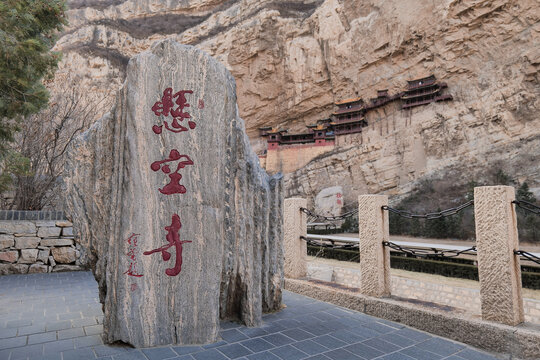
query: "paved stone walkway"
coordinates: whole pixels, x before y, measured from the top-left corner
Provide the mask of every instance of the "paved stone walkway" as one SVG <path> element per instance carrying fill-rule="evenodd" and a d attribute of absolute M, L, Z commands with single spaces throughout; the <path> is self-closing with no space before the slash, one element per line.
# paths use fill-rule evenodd
<path fill-rule="evenodd" d="M 0 360 L 36 359 L 73 360 L 99 359 L 116 360 L 226 360 L 230 359 L 283 360 L 309 359 L 316 360 L 382 359 L 389 360 L 425 359 L 429 360 L 444 359 L 453 360 L 472 359 L 479 360 L 496 358 L 462 344 L 438 337 L 392 322 L 380 319 L 288 292 L 284 292 L 284 302 L 288 307 L 279 313 L 265 315 L 262 328 L 248 328 L 234 323 L 223 322 L 221 334 L 222 340 L 214 344 L 199 346 L 173 346 L 138 350 L 122 346 L 103 345 L 101 337 L 103 316 L 98 299 L 97 285 L 90 272 L 65 273 L 0 276 Z"/>

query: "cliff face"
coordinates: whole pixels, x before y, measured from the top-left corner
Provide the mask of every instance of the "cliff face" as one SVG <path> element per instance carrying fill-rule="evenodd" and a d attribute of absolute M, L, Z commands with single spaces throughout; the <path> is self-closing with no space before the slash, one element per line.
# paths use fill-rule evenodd
<path fill-rule="evenodd" d="M 148 48 L 156 40 L 167 38 L 198 47 L 219 59 L 233 74 L 237 82 L 239 114 L 245 119 L 247 131 L 255 148 L 261 152 L 266 145 L 258 136 L 258 126 L 280 126 L 296 131 L 305 131 L 305 125 L 326 117 L 334 110 L 333 102 L 352 97 L 374 98 L 376 89 L 388 89 L 391 94 L 403 90 L 408 80 L 431 74 L 447 84 L 455 101 L 418 107 L 407 113 L 391 105 L 370 116 L 368 129 L 347 145 L 340 146 L 286 177 L 288 194 L 313 195 L 325 186 L 343 185 L 345 195 L 360 192 L 406 192 L 419 179 L 427 177 L 446 177 L 464 181 L 463 173 L 472 177 L 488 166 L 499 166 L 521 181 L 528 180 L 532 188 L 539 188 L 540 123 L 539 108 L 540 25 L 538 7 L 536 0 L 352 1 L 325 0 L 285 1 L 243 0 L 239 1 L 189 0 L 174 2 L 162 0 L 77 0 L 69 2 L 70 27 L 61 36 L 56 48 L 64 52 L 64 58 L 54 86 L 61 90 L 62 79 L 69 74 L 81 74 L 81 86 L 98 91 L 118 88 L 123 81 L 127 62 L 130 57 Z"/>

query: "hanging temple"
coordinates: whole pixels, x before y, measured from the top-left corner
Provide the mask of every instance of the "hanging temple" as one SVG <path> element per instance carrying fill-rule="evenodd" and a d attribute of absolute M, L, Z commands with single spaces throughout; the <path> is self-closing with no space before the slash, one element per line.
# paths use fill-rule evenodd
<path fill-rule="evenodd" d="M 309 132 L 303 133 L 289 134 L 287 129 L 283 129 L 268 127 L 259 128 L 261 136 L 266 138 L 268 151 L 283 145 L 306 144 L 321 146 L 332 144 L 337 136 L 358 133 L 362 132 L 362 128 L 367 126 L 366 113 L 370 111 L 395 101 L 401 101 L 401 110 L 407 110 L 417 106 L 425 105 L 433 102 L 448 101 L 453 100 L 452 95 L 443 93 L 447 87 L 446 83 L 437 81 L 434 75 L 422 78 L 408 81 L 406 90 L 390 96 L 387 90 L 377 90 L 377 98 L 373 98 L 366 102 L 360 98 L 348 99 L 336 102 L 337 109 L 330 118 L 319 120 L 316 124 L 308 125 Z"/>

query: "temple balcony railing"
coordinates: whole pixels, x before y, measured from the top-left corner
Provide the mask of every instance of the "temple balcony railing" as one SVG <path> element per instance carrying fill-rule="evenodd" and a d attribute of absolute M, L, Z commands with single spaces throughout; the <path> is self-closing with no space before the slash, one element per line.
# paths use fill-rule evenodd
<path fill-rule="evenodd" d="M 341 108 L 337 110 L 334 114 L 336 115 L 341 114 L 345 114 L 351 112 L 356 112 L 364 110 L 365 106 L 364 104 L 360 105 L 353 106 L 350 108 Z"/>
<path fill-rule="evenodd" d="M 405 104 L 402 105 L 402 109 L 405 109 L 423 105 L 436 101 L 434 96 L 433 98 L 420 101 L 416 101 L 411 103 Z"/>
<path fill-rule="evenodd" d="M 348 123 L 359 122 L 364 120 L 364 116 L 351 116 L 351 118 L 340 117 L 342 118 L 337 117 L 333 124 L 344 124 Z"/>
<path fill-rule="evenodd" d="M 418 97 L 425 96 L 435 95 L 441 91 L 441 88 L 438 86 L 434 88 L 430 88 L 422 89 L 424 91 L 419 91 L 409 92 L 405 93 L 402 97 L 402 99 L 409 99 Z"/>
<path fill-rule="evenodd" d="M 313 138 L 309 139 L 291 139 L 283 140 L 283 139 L 278 143 L 281 145 L 297 144 L 308 143 L 312 143 L 316 140 Z"/>

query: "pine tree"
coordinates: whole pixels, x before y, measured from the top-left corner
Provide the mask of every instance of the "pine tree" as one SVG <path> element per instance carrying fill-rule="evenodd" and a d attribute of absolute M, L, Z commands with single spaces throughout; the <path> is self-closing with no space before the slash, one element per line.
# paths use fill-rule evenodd
<path fill-rule="evenodd" d="M 517 200 L 532 203 L 534 204 L 536 201 L 536 199 L 534 195 L 529 189 L 527 182 L 523 182 L 517 190 L 516 197 Z"/>
<path fill-rule="evenodd" d="M 440 218 L 425 220 L 425 232 L 428 237 L 437 238 L 447 238 L 448 226 L 445 217 L 440 217 Z M 436 211 L 440 212 L 441 210 L 440 208 Z"/>
<path fill-rule="evenodd" d="M 5 154 L 8 144 L 17 128 L 16 123 L 23 117 L 37 112 L 46 106 L 48 99 L 48 92 L 42 82 L 44 78 L 51 76 L 58 63 L 60 55 L 50 51 L 55 41 L 55 33 L 61 30 L 66 21 L 64 0 L 1 0 L 0 5 L 0 155 Z"/>
<path fill-rule="evenodd" d="M 540 242 L 540 217 L 518 207 L 517 212 L 518 229 L 519 233 L 520 241 L 529 242 Z M 524 201 L 532 204 L 536 204 L 536 199 L 533 193 L 529 189 L 527 182 L 523 182 L 517 190 L 516 197 L 517 201 Z"/>

